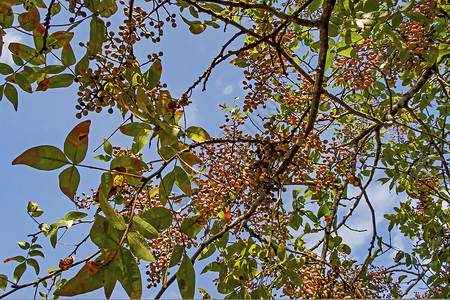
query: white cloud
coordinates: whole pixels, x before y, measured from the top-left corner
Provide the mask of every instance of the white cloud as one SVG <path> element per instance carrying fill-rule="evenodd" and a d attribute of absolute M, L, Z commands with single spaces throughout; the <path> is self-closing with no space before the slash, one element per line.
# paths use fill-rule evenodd
<path fill-rule="evenodd" d="M 224 95 L 228 95 L 232 93 L 234 89 L 232 85 L 228 85 L 223 89 L 222 94 Z"/>
<path fill-rule="evenodd" d="M 9 44 L 12 42 L 19 42 L 23 39 L 22 38 L 21 36 L 14 32 L 9 32 L 4 36 L 3 37 L 3 43 L 2 54 L 0 57 L 0 62 L 9 64 L 13 64 L 13 60 L 11 55 L 8 49 Z"/>

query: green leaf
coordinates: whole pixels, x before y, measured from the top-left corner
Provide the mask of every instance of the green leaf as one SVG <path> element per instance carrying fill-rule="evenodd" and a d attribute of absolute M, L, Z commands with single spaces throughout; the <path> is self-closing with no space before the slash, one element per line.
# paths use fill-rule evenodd
<path fill-rule="evenodd" d="M 32 90 L 31 85 L 27 78 L 21 73 L 16 73 L 14 76 L 14 80 L 20 88 L 26 92 L 31 93 L 32 93 Z"/>
<path fill-rule="evenodd" d="M 191 183 L 186 173 L 181 167 L 177 166 L 175 166 L 173 171 L 175 176 L 175 178 L 174 182 L 187 196 L 191 196 Z"/>
<path fill-rule="evenodd" d="M 109 250 L 115 251 L 119 246 L 119 236 L 116 230 L 108 223 L 107 219 L 99 215 L 97 215 L 94 223 L 90 231 L 90 237 L 93 243 L 97 245 L 99 248 Z"/>
<path fill-rule="evenodd" d="M 40 87 L 45 89 L 46 88 L 61 88 L 70 86 L 74 81 L 74 76 L 71 74 L 60 74 L 58 75 L 52 76 L 46 79 L 44 82 L 40 83 Z"/>
<path fill-rule="evenodd" d="M 20 248 L 24 250 L 26 250 L 30 248 L 30 244 L 27 242 L 17 242 Z"/>
<path fill-rule="evenodd" d="M 107 201 L 109 193 L 114 184 L 114 180 L 112 175 L 108 172 L 106 172 L 102 174 L 101 179 L 101 191 L 106 199 Z"/>
<path fill-rule="evenodd" d="M 352 58 L 356 57 L 356 52 L 351 45 L 346 45 L 345 42 L 339 41 L 336 45 L 337 50 L 337 54 L 345 57 Z"/>
<path fill-rule="evenodd" d="M 83 58 L 79 60 L 75 67 L 75 74 L 78 75 L 82 73 L 87 71 L 89 67 L 89 63 L 88 54 L 87 52 L 83 57 Z"/>
<path fill-rule="evenodd" d="M 139 153 L 148 141 L 147 137 L 145 136 L 137 136 L 135 137 L 134 137 L 131 149 L 132 154 L 136 154 Z"/>
<path fill-rule="evenodd" d="M 33 250 L 29 252 L 28 255 L 32 257 L 38 256 L 39 257 L 44 258 L 44 255 L 42 251 L 38 250 Z"/>
<path fill-rule="evenodd" d="M 37 50 L 25 45 L 13 42 L 9 44 L 8 48 L 13 54 L 27 62 L 28 62 L 33 65 L 41 65 L 45 63 L 45 59 L 44 55 L 39 53 Z"/>
<path fill-rule="evenodd" d="M 134 257 L 128 249 L 121 247 L 117 257 L 121 260 L 118 263 L 122 270 L 122 275 L 118 278 L 122 286 L 128 295 L 132 299 L 140 299 L 142 294 L 142 285 L 140 271 Z"/>
<path fill-rule="evenodd" d="M 127 235 L 127 238 L 128 244 L 130 247 L 130 249 L 135 256 L 146 261 L 155 262 L 156 262 L 155 258 L 152 253 L 146 240 L 139 233 L 130 231 Z"/>
<path fill-rule="evenodd" d="M 169 227 L 172 223 L 173 216 L 171 212 L 167 208 L 163 207 L 154 207 L 154 208 L 138 214 L 134 217 L 136 218 L 137 217 L 146 222 L 150 224 L 157 230 L 163 230 Z"/>
<path fill-rule="evenodd" d="M 144 136 L 148 135 L 152 128 L 149 124 L 137 122 L 132 122 L 119 127 L 119 130 L 125 135 L 132 136 L 132 137 L 144 135 Z"/>
<path fill-rule="evenodd" d="M 145 91 L 142 87 L 138 87 L 136 94 L 136 101 L 137 105 L 140 109 L 151 117 L 155 117 L 155 111 L 151 98 L 147 95 Z"/>
<path fill-rule="evenodd" d="M 286 253 L 285 244 L 281 244 L 278 248 L 277 254 L 278 260 L 281 262 L 279 263 L 283 263 L 285 262 L 287 257 Z"/>
<path fill-rule="evenodd" d="M 21 263 L 25 261 L 25 257 L 21 256 L 16 256 L 9 258 L 5 260 L 4 259 L 4 263 L 6 263 L 10 261 L 15 261 Z"/>
<path fill-rule="evenodd" d="M 100 4 L 98 9 L 99 11 L 101 16 L 107 18 L 115 14 L 118 8 L 115 0 L 102 0 Z"/>
<path fill-rule="evenodd" d="M 73 220 L 81 219 L 87 216 L 87 214 L 83 212 L 77 211 L 72 211 L 68 213 L 67 213 L 64 220 L 68 221 Z"/>
<path fill-rule="evenodd" d="M 194 237 L 203 229 L 203 225 L 199 224 L 198 221 L 200 218 L 204 218 L 200 215 L 196 215 L 196 216 L 189 217 L 184 220 L 183 221 L 181 225 L 181 231 L 186 234 L 189 238 L 193 238 Z"/>
<path fill-rule="evenodd" d="M 152 239 L 156 238 L 159 234 L 157 230 L 149 223 L 143 219 L 138 215 L 136 215 L 133 219 L 133 228 L 146 238 L 148 239 Z"/>
<path fill-rule="evenodd" d="M 57 148 L 53 146 L 40 146 L 34 147 L 26 151 L 16 158 L 12 163 L 14 165 L 19 164 L 23 164 L 41 170 L 54 170 L 59 168 L 69 163 L 65 156 L 63 152 Z"/>
<path fill-rule="evenodd" d="M 59 185 L 62 192 L 71 199 L 74 199 L 80 180 L 80 175 L 78 171 L 74 166 L 70 166 L 70 167 L 61 172 L 59 176 Z"/>
<path fill-rule="evenodd" d="M 34 4 L 32 8 L 32 9 L 26 12 L 22 13 L 18 16 L 19 25 L 26 31 L 33 31 L 40 22 L 40 15 L 38 10 Z"/>
<path fill-rule="evenodd" d="M 378 11 L 379 7 L 379 0 L 365 0 L 363 4 L 363 11 L 365 12 L 369 12 Z"/>
<path fill-rule="evenodd" d="M 67 42 L 63 47 L 61 57 L 61 61 L 64 66 L 69 66 L 74 65 L 77 61 L 72 48 L 69 42 Z"/>
<path fill-rule="evenodd" d="M 159 192 L 159 196 L 161 203 L 166 204 L 168 200 L 168 196 L 169 196 L 172 190 L 175 179 L 175 175 L 174 172 L 170 172 L 161 180 Z"/>
<path fill-rule="evenodd" d="M 188 138 L 189 138 L 194 141 L 198 142 L 202 142 L 208 140 L 210 140 L 210 137 L 208 133 L 202 128 L 194 126 L 192 126 L 188 128 L 187 127 L 186 131 Z"/>
<path fill-rule="evenodd" d="M 146 90 L 151 90 L 157 86 L 160 80 L 162 72 L 162 67 L 161 62 L 158 58 L 152 65 L 149 70 L 144 73 L 141 78 L 143 86 Z"/>
<path fill-rule="evenodd" d="M 109 300 L 114 289 L 116 283 L 119 277 L 117 273 L 114 269 L 113 272 L 105 272 L 104 277 L 104 289 L 105 297 Z"/>
<path fill-rule="evenodd" d="M 185 254 L 183 254 L 183 258 L 179 269 L 176 275 L 178 285 L 180 293 L 183 299 L 193 299 L 195 292 L 195 272 L 191 261 L 189 257 Z"/>
<path fill-rule="evenodd" d="M 26 263 L 24 262 L 20 264 L 15 268 L 13 276 L 14 281 L 17 283 L 22 276 L 26 269 Z"/>
<path fill-rule="evenodd" d="M 347 45 L 353 45 L 361 42 L 364 40 L 362 36 L 358 33 L 354 31 L 351 30 L 347 30 L 345 33 L 344 40 Z"/>
<path fill-rule="evenodd" d="M 102 265 L 97 262 L 87 262 L 75 276 L 64 284 L 62 287 L 55 291 L 54 296 L 74 296 L 93 291 L 102 287 L 103 286 L 104 276 L 108 268 Z"/>
<path fill-rule="evenodd" d="M 15 110 L 17 111 L 18 107 L 18 95 L 17 90 L 12 84 L 8 83 L 6 83 L 4 87 L 4 94 L 8 100 L 12 103 Z"/>
<path fill-rule="evenodd" d="M 222 248 L 222 249 L 226 247 L 229 239 L 229 231 L 227 231 L 223 236 L 216 240 L 216 244 L 218 248 Z"/>
<path fill-rule="evenodd" d="M 194 34 L 199 34 L 203 32 L 206 28 L 207 26 L 199 21 L 190 21 L 181 16 L 181 17 L 185 23 L 189 25 L 189 30 Z"/>
<path fill-rule="evenodd" d="M 108 155 L 104 154 L 99 155 L 92 157 L 101 161 L 106 162 L 110 161 L 112 157 Z"/>
<path fill-rule="evenodd" d="M 43 214 L 43 213 L 42 209 L 39 208 L 37 203 L 32 203 L 34 202 L 30 201 L 29 200 L 27 208 L 27 212 L 31 213 L 32 217 L 38 217 Z"/>
<path fill-rule="evenodd" d="M 215 245 L 211 243 L 203 249 L 198 258 L 198 260 L 200 260 L 205 259 L 209 257 L 215 253 L 216 249 Z"/>
<path fill-rule="evenodd" d="M 4 75 L 8 75 L 13 73 L 14 72 L 12 68 L 8 65 L 4 63 L 0 63 L 0 74 Z"/>
<path fill-rule="evenodd" d="M 308 9 L 308 15 L 310 15 L 316 11 L 323 3 L 323 0 L 314 0 L 309 4 Z"/>
<path fill-rule="evenodd" d="M 148 168 L 147 164 L 143 162 L 143 161 L 133 157 L 124 156 L 120 156 L 115 158 L 111 161 L 110 168 L 112 170 L 118 169 L 122 167 L 126 169 L 129 174 L 130 171 L 134 172 L 138 172 L 145 169 L 149 169 Z"/>
<path fill-rule="evenodd" d="M 0 274 L 0 289 L 5 290 L 6 290 L 8 280 L 6 275 L 2 274 Z"/>
<path fill-rule="evenodd" d="M 115 228 L 119 230 L 125 230 L 126 228 L 126 224 L 122 215 L 115 211 L 114 208 L 110 205 L 105 196 L 103 192 L 101 192 L 99 196 L 99 198 L 100 206 L 110 224 Z"/>
<path fill-rule="evenodd" d="M 91 121 L 87 120 L 75 126 L 66 138 L 64 145 L 64 152 L 67 156 L 74 164 L 78 164 L 83 161 L 86 155 L 87 150 L 88 146 L 88 139 L 89 129 Z"/>
<path fill-rule="evenodd" d="M 39 264 L 38 263 L 35 259 L 31 258 L 30 258 L 26 260 L 27 265 L 28 265 L 34 268 L 35 270 L 36 275 L 38 275 L 40 270 Z"/>
<path fill-rule="evenodd" d="M 102 19 L 101 19 L 95 15 L 94 15 L 90 23 L 90 38 L 88 48 L 88 55 L 94 55 L 100 52 L 105 38 L 106 28 L 104 23 Z"/>
<path fill-rule="evenodd" d="M 104 140 L 103 148 L 106 154 L 110 155 L 110 157 L 113 153 L 113 149 L 111 143 L 107 140 L 103 138 Z"/>
<path fill-rule="evenodd" d="M 174 248 L 173 248 L 169 263 L 169 268 L 170 268 L 178 264 L 180 261 L 183 255 L 183 246 L 179 244 L 175 244 Z"/>

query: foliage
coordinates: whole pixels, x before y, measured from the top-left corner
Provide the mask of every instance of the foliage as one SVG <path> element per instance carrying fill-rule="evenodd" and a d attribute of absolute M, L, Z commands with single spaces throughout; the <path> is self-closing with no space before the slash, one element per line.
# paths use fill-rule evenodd
<path fill-rule="evenodd" d="M 49 226 L 39 219 L 39 232 L 29 241 L 18 244 L 27 253 L 4 260 L 18 263 L 13 275 L 0 275 L 1 298 L 27 286 L 37 285 L 43 297 L 71 296 L 102 288 L 109 299 L 118 280 L 130 298 L 141 298 L 143 279 L 138 263 L 145 261 L 147 288 L 158 288 L 156 299 L 176 280 L 182 298 L 194 298 L 200 274 L 194 267 L 198 259 L 209 262 L 201 272 L 219 273 L 213 281 L 218 292 L 228 298 L 270 298 L 283 295 L 295 298 L 338 298 L 405 297 L 420 283 L 427 288 L 424 297 L 450 297 L 449 168 L 449 35 L 450 6 L 443 0 L 400 1 L 396 0 L 301 0 L 297 1 L 163 0 L 130 1 L 102 0 L 5 0 L 0 3 L 0 39 L 13 32 L 31 36 L 24 44 L 13 41 L 1 55 L 12 54 L 14 64 L 0 63 L 0 73 L 4 75 L 0 95 L 18 109 L 18 89 L 31 94 L 78 84 L 77 119 L 94 112 L 119 110 L 125 121 L 118 131 L 134 139 L 129 148 L 104 141 L 104 153 L 95 157 L 111 165 L 101 174 L 99 187 L 92 197 L 77 196 L 81 167 L 87 154 L 90 121 L 83 121 L 68 134 L 62 149 L 49 145 L 33 147 L 20 155 L 12 162 L 47 171 L 65 168 L 59 175 L 60 188 L 79 208 Z M 177 27 L 177 20 L 183 20 L 193 35 L 222 28 L 229 39 L 205 71 L 184 94 L 173 96 L 161 77 L 164 66 L 163 52 L 139 58 L 135 50 L 151 40 L 157 50 L 167 24 Z M 226 118 L 222 136 L 211 137 L 203 127 L 183 127 L 184 108 L 191 103 L 193 89 L 203 83 L 204 87 L 217 65 L 227 60 L 244 71 L 245 100 L 222 106 Z M 85 225 L 89 236 L 47 276 L 42 276 L 36 257 L 45 258 L 37 237 L 46 236 L 56 248 L 59 229 Z M 368 205 L 373 232 L 367 243 L 368 251 L 357 260 L 342 233 L 356 209 Z M 392 191 L 406 196 L 406 201 L 394 204 L 392 212 L 384 216 L 388 223 L 387 232 L 375 217 L 377 208 L 367 189 L 379 181 Z M 395 228 L 414 243 L 411 252 L 396 248 L 387 234 Z M 73 255 L 81 245 L 90 241 L 99 249 L 90 256 L 76 261 Z M 33 283 L 18 283 L 29 266 L 39 278 Z M 42 210 L 30 200 L 27 210 L 32 219 L 40 218 Z M 74 278 L 62 279 L 65 271 L 83 264 Z M 276 113 L 264 112 L 269 102 L 277 104 Z M 393 252 L 393 261 L 381 267 L 379 262 Z M 206 299 L 212 291 L 204 286 L 197 289 Z M 258 134 L 247 133 L 244 126 L 257 126 Z M 82 26 L 89 29 L 88 42 L 83 37 Z M 90 214 L 94 219 L 82 222 Z M 126 20 L 120 25 L 120 14 Z M 49 64 L 56 57 L 58 64 Z"/>

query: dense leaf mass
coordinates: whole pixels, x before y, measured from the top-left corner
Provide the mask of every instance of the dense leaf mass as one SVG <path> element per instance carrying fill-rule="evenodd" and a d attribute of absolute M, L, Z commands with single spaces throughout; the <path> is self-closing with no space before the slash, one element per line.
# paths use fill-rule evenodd
<path fill-rule="evenodd" d="M 17 111 L 21 90 L 30 94 L 77 84 L 76 118 L 82 118 L 93 112 L 118 110 L 126 121 L 114 131 L 134 138 L 131 145 L 113 145 L 105 138 L 103 147 L 105 153 L 94 157 L 110 163 L 110 169 L 90 166 L 104 171 L 92 196 L 78 193 L 81 164 L 88 152 L 89 121 L 82 122 L 69 133 L 61 150 L 54 146 L 38 146 L 25 151 L 12 162 L 43 170 L 55 170 L 68 165 L 59 175 L 61 191 L 77 205 L 79 212 L 60 212 L 64 218 L 47 226 L 37 203 L 29 202 L 27 212 L 39 224 L 39 232 L 18 246 L 28 253 L 5 259 L 18 264 L 13 274 L 0 274 L 0 288 L 6 291 L 0 298 L 32 285 L 44 297 L 71 296 L 102 288 L 109 299 L 118 280 L 130 298 L 141 298 L 144 281 L 158 299 L 175 280 L 182 298 L 222 296 L 228 298 L 325 298 L 450 297 L 449 131 L 450 55 L 449 29 L 450 5 L 444 0 L 144 0 L 3 0 L 0 4 L 0 42 L 11 33 L 32 36 L 3 48 L 2 56 L 13 55 L 11 64 L 0 63 L 0 97 L 9 100 Z M 150 45 L 157 50 L 166 30 L 174 30 L 180 21 L 187 25 L 185 35 L 214 31 L 229 38 L 199 78 L 186 78 L 188 89 L 178 96 L 161 80 L 165 67 L 164 53 L 158 50 L 146 57 L 139 57 L 137 49 Z M 221 105 L 226 120 L 220 136 L 210 136 L 208 128 L 186 126 L 184 108 L 195 100 L 194 88 L 206 84 L 218 65 L 226 61 L 243 70 L 244 100 Z M 53 247 L 57 246 L 58 229 L 84 225 L 89 235 L 47 275 L 40 275 L 39 261 L 31 257 L 45 257 L 36 240 L 48 238 Z M 389 214 L 380 215 L 375 193 L 382 183 L 401 197 L 389 204 Z M 353 228 L 350 221 L 366 208 L 369 228 Z M 412 246 L 410 250 L 400 249 L 390 237 L 392 231 L 400 232 Z M 84 259 L 73 260 L 77 248 L 89 245 L 97 250 Z M 29 265 L 39 278 L 30 284 L 19 281 Z M 204 273 L 215 273 L 212 286 L 197 283 Z M 350 249 L 355 239 L 363 239 L 367 247 L 358 251 Z M 79 267 L 74 278 L 63 279 L 66 270 Z M 195 265 L 200 259 L 207 262 L 202 271 Z M 83 23 L 89 34 L 77 29 Z"/>

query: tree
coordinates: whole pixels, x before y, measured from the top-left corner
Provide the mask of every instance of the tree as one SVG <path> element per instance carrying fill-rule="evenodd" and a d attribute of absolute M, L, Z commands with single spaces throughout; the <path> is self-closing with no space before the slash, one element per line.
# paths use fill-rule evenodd
<path fill-rule="evenodd" d="M 66 137 L 62 150 L 54 146 L 37 146 L 19 154 L 12 164 L 24 164 L 40 170 L 63 169 L 59 176 L 60 189 L 79 209 L 61 213 L 63 220 L 47 225 L 39 220 L 39 233 L 30 236 L 31 241 L 18 244 L 28 253 L 4 260 L 18 263 L 13 275 L 0 275 L 0 287 L 6 291 L 1 298 L 27 286 L 36 286 L 44 297 L 71 296 L 103 288 L 108 299 L 118 280 L 130 298 L 141 298 L 143 278 L 138 262 L 145 262 L 148 288 L 156 287 L 156 299 L 176 280 L 182 298 L 194 298 L 199 272 L 194 267 L 199 260 L 210 260 L 201 273 L 216 272 L 216 290 L 228 298 L 272 298 L 275 294 L 298 298 L 338 298 L 405 297 L 419 285 L 426 287 L 422 297 L 450 297 L 449 168 L 449 32 L 450 6 L 443 0 L 402 1 L 390 0 L 301 0 L 297 1 L 163 0 L 144 1 L 86 0 L 5 0 L 0 3 L 1 38 L 14 31 L 30 37 L 26 43 L 12 42 L 5 51 L 12 53 L 14 64 L 0 64 L 4 81 L 0 87 L 0 96 L 9 100 L 17 111 L 19 90 L 32 93 L 78 85 L 77 119 L 93 112 L 120 110 L 125 122 L 117 130 L 134 138 L 131 147 L 114 146 L 106 139 L 99 160 L 110 162 L 109 170 L 81 164 L 87 154 L 90 120 L 81 121 Z M 170 87 L 160 81 L 164 60 L 161 52 L 141 58 L 135 49 L 161 40 L 169 22 L 174 28 L 180 20 L 186 24 L 193 35 L 220 28 L 229 39 L 201 76 L 184 93 L 171 96 Z M 190 103 L 193 90 L 203 83 L 203 88 L 218 65 L 229 60 L 245 74 L 243 89 L 247 91 L 244 101 L 222 105 L 226 119 L 222 136 L 211 137 L 203 127 L 183 126 L 183 111 Z M 18 282 L 28 266 L 39 272 L 38 256 L 44 256 L 37 241 L 47 237 L 55 248 L 60 229 L 84 225 L 89 236 L 49 274 L 27 284 Z M 372 226 L 366 252 L 357 259 L 341 233 L 349 227 L 358 239 L 358 228 L 350 228 L 349 221 L 360 206 L 368 206 Z M 385 229 L 376 218 L 377 208 L 367 190 L 378 182 L 388 185 L 390 190 L 408 199 L 392 205 L 393 213 L 384 215 L 389 227 Z M 100 185 L 91 197 L 76 194 L 80 178 L 79 169 L 85 167 L 101 170 Z M 414 243 L 411 251 L 402 251 L 389 239 L 389 232 L 395 228 Z M 88 257 L 74 261 L 76 249 L 92 242 L 98 250 Z M 39 218 L 43 211 L 30 200 L 27 211 L 34 220 Z M 73 278 L 62 279 L 66 270 L 80 268 Z M 89 41 L 83 41 L 81 26 L 89 29 Z M 266 111 L 268 102 L 276 103 L 276 113 Z M 256 135 L 246 131 L 247 124 L 260 131 Z M 212 292 L 198 287 L 205 299 Z M 394 257 L 389 263 L 379 263 L 390 254 Z"/>

